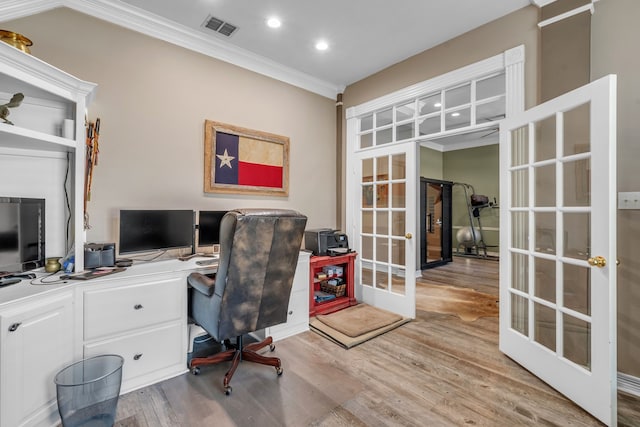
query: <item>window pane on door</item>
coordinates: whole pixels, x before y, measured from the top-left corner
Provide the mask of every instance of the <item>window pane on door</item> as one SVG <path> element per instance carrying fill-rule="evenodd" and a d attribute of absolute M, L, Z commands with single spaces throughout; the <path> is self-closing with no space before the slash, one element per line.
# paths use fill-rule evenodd
<path fill-rule="evenodd" d="M 581 366 L 588 370 L 591 370 L 591 328 L 590 323 L 565 314 L 563 316 L 563 338 L 564 344 L 563 349 L 564 357 Z"/>
<path fill-rule="evenodd" d="M 556 299 L 556 263 L 553 261 L 536 257 L 534 259 L 535 283 L 535 296 L 550 302 L 555 303 Z"/>
<path fill-rule="evenodd" d="M 528 163 L 529 153 L 529 137 L 528 126 L 524 126 L 511 131 L 511 166 L 520 166 Z"/>
<path fill-rule="evenodd" d="M 590 151 L 590 102 L 564 113 L 564 152 L 564 156 L 582 153 Z"/>
<path fill-rule="evenodd" d="M 404 236 L 406 228 L 405 215 L 405 211 L 393 211 L 392 214 L 392 236 Z"/>
<path fill-rule="evenodd" d="M 555 163 L 549 165 L 534 167 L 535 181 L 535 207 L 547 207 L 556 206 L 556 166 Z"/>
<path fill-rule="evenodd" d="M 392 186 L 393 191 L 392 192 L 392 208 L 404 208 L 406 205 L 406 187 L 405 183 L 393 183 Z"/>
<path fill-rule="evenodd" d="M 556 252 L 555 240 L 556 232 L 556 216 L 555 212 L 538 212 L 534 214 L 535 228 L 535 251 L 550 254 L 555 254 Z"/>
<path fill-rule="evenodd" d="M 393 169 L 392 174 L 392 180 L 405 179 L 406 177 L 406 157 L 403 153 L 398 155 L 392 155 L 392 165 Z"/>
<path fill-rule="evenodd" d="M 556 351 L 556 311 L 553 309 L 538 303 L 534 303 L 534 325 L 535 329 L 534 340 L 552 351 Z"/>
<path fill-rule="evenodd" d="M 512 274 L 511 287 L 526 293 L 528 293 L 529 288 L 528 283 L 528 256 L 518 253 L 512 253 Z"/>
<path fill-rule="evenodd" d="M 590 158 L 575 161 L 563 163 L 564 193 L 564 206 L 590 206 L 591 202 L 591 196 L 590 182 L 591 178 L 590 167 Z"/>
<path fill-rule="evenodd" d="M 564 263 L 563 266 L 563 299 L 565 307 L 586 315 L 591 315 L 591 297 L 590 274 L 590 268 Z"/>
<path fill-rule="evenodd" d="M 528 216 L 528 212 L 512 212 L 512 232 L 511 239 L 512 237 L 511 247 L 519 249 L 528 250 L 529 227 Z"/>
<path fill-rule="evenodd" d="M 363 211 L 362 214 L 362 232 L 368 234 L 373 234 L 373 212 L 371 211 Z"/>
<path fill-rule="evenodd" d="M 563 219 L 565 239 L 564 246 L 564 256 L 582 260 L 587 260 L 590 255 L 589 241 L 591 240 L 590 235 L 590 213 L 563 213 Z"/>
<path fill-rule="evenodd" d="M 386 237 L 375 237 L 376 247 L 376 261 L 385 262 L 385 263 L 389 262 L 389 239 Z"/>
<path fill-rule="evenodd" d="M 389 215 L 387 211 L 379 211 L 377 212 L 376 213 L 376 234 L 378 234 L 387 235 L 388 233 L 389 228 L 388 223 L 389 219 Z"/>
<path fill-rule="evenodd" d="M 512 207 L 529 207 L 529 193 L 528 176 L 529 174 L 528 169 L 519 169 L 511 172 L 512 186 L 511 192 L 512 200 Z"/>
<path fill-rule="evenodd" d="M 524 335 L 527 336 L 529 335 L 528 321 L 529 316 L 528 313 L 528 300 L 520 295 L 512 294 L 511 297 L 511 328 Z"/>
<path fill-rule="evenodd" d="M 540 121 L 535 124 L 535 161 L 541 161 L 556 158 L 556 121 L 555 116 L 552 116 Z"/>

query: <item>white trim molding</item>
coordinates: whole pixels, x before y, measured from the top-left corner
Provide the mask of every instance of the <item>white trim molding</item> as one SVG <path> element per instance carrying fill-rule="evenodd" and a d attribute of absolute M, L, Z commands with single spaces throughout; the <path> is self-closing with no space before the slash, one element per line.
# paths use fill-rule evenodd
<path fill-rule="evenodd" d="M 66 7 L 76 11 L 146 35 L 220 60 L 334 100 L 338 93 L 344 92 L 344 87 L 314 77 L 248 51 L 209 37 L 201 32 L 130 5 L 119 0 L 0 0 L 0 22 L 26 17 L 60 7 Z"/>
<path fill-rule="evenodd" d="M 549 25 L 563 20 L 584 12 L 589 11 L 593 16 L 594 10 L 593 2 L 566 12 L 561 14 L 545 20 L 538 23 L 538 27 L 542 28 Z"/>
<path fill-rule="evenodd" d="M 620 372 L 619 371 L 617 376 L 618 380 L 618 390 L 640 397 L 640 378 Z"/>

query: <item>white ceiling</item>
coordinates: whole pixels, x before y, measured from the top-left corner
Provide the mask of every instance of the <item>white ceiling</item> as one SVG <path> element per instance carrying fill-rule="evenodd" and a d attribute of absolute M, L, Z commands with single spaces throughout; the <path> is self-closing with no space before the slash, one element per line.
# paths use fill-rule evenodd
<path fill-rule="evenodd" d="M 326 0 L 319 1 L 300 0 L 122 0 L 127 4 L 172 21 L 232 47 L 247 51 L 286 67 L 317 79 L 333 87 L 342 88 L 400 61 L 530 4 L 530 0 Z M 204 22 L 210 14 L 238 27 L 237 31 L 228 38 L 203 27 Z M 269 16 L 278 16 L 282 22 L 282 27 L 275 31 L 265 25 Z M 321 37 L 331 45 L 327 51 L 319 52 L 313 46 Z"/>

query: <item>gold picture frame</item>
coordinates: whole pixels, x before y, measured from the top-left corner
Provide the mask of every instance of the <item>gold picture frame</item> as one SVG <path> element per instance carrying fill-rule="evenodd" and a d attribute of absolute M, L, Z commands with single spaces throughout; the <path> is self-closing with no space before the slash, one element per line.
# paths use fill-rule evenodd
<path fill-rule="evenodd" d="M 289 186 L 289 137 L 258 131 L 209 120 L 205 120 L 204 159 L 204 193 L 249 194 L 277 196 L 288 196 Z"/>

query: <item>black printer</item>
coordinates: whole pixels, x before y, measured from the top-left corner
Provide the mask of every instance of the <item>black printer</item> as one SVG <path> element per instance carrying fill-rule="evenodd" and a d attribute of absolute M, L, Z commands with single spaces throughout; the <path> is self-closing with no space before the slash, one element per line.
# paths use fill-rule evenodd
<path fill-rule="evenodd" d="M 349 247 L 347 235 L 337 230 L 326 228 L 318 229 L 306 230 L 304 235 L 305 239 L 305 248 L 310 251 L 315 255 L 325 256 L 326 255 L 336 255 L 349 252 Z"/>

